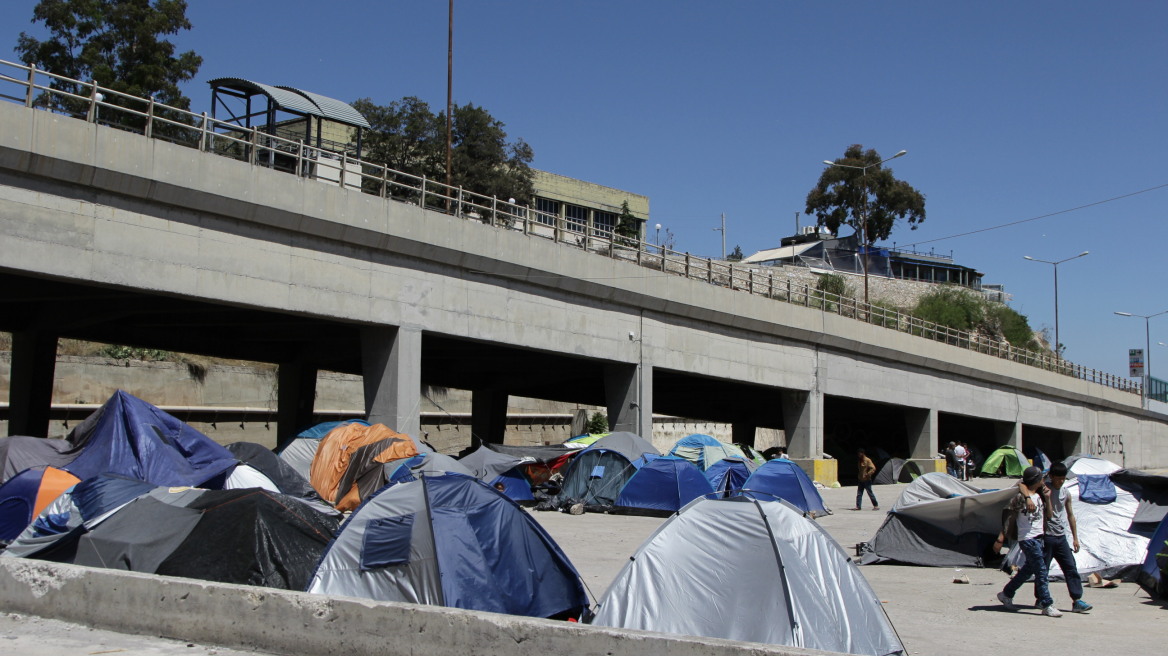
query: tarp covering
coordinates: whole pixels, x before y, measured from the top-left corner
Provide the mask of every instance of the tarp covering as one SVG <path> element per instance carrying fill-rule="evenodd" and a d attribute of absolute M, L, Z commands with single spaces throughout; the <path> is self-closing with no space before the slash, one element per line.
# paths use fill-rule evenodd
<path fill-rule="evenodd" d="M 369 426 L 367 421 L 356 419 L 324 422 L 304 430 L 299 433 L 296 438 L 276 450 L 279 457 L 296 471 L 307 481 L 310 477 L 310 469 L 321 439 L 336 427 L 352 423 Z"/>
<path fill-rule="evenodd" d="M 764 464 L 754 471 L 743 486 L 743 493 L 760 499 L 775 498 L 783 499 L 803 511 L 822 516 L 830 513 L 814 484 L 804 471 L 792 461 L 784 459 L 774 459 Z"/>
<path fill-rule="evenodd" d="M 1124 469 L 1110 473 L 1111 480 L 1119 487 L 1133 494 L 1139 502 L 1139 507 L 1133 520 L 1135 524 L 1149 524 L 1158 525 L 1168 513 L 1168 476 L 1155 474 L 1133 469 Z"/>
<path fill-rule="evenodd" d="M 752 460 L 746 460 L 739 458 L 727 458 L 712 464 L 704 473 L 715 491 L 725 493 L 742 489 L 750 475 L 757 469 L 758 465 Z"/>
<path fill-rule="evenodd" d="M 988 455 L 981 467 L 980 471 L 983 476 L 996 476 L 1000 475 L 1012 477 L 1021 477 L 1023 472 L 1029 465 L 1027 458 L 1015 447 L 1010 445 L 1003 445 Z"/>
<path fill-rule="evenodd" d="M 842 653 L 880 655 L 904 653 L 904 649 L 873 590 L 839 545 L 820 527 L 783 502 L 755 500 L 740 496 L 728 499 L 698 499 L 667 521 L 636 551 L 599 601 L 595 625 L 809 648 Z"/>
<path fill-rule="evenodd" d="M 411 457 L 418 453 L 413 441 L 407 436 L 396 432 L 381 424 L 369 426 L 356 423 L 351 423 L 336 427 L 321 440 L 310 471 L 310 482 L 322 498 L 344 511 L 351 510 L 359 504 L 362 493 L 371 493 L 385 484 L 383 478 L 377 481 L 367 481 L 366 489 L 362 490 L 358 484 L 363 475 L 370 475 L 374 478 L 382 477 L 381 466 L 390 461 Z"/>
<path fill-rule="evenodd" d="M 656 458 L 646 463 L 630 478 L 621 491 L 615 503 L 616 508 L 659 514 L 669 514 L 677 511 L 696 498 L 713 493 L 714 489 L 701 470 L 687 459 L 669 456 Z"/>
<path fill-rule="evenodd" d="M 71 443 L 63 439 L 53 439 L 25 436 L 0 437 L 0 483 L 5 482 L 18 473 L 33 467 L 46 465 L 61 468 L 73 460 L 76 454 Z"/>
<path fill-rule="evenodd" d="M 420 479 L 383 488 L 355 511 L 325 553 L 307 590 L 311 592 L 434 605 L 535 617 L 549 617 L 569 612 L 577 616 L 588 603 L 584 588 L 574 567 L 548 534 L 519 506 L 476 478 L 454 474 L 438 476 L 421 475 Z"/>
<path fill-rule="evenodd" d="M 944 473 L 932 472 L 920 477 L 906 487 L 874 537 L 865 544 L 862 563 L 866 564 L 890 561 L 927 566 L 982 567 L 989 549 L 1001 528 L 1002 512 L 1017 490 L 1014 486 L 1001 490 L 983 491 Z"/>
<path fill-rule="evenodd" d="M 123 391 L 117 391 L 106 403 L 72 431 L 68 438 L 79 452 L 76 457 L 62 468 L 83 480 L 102 474 L 119 474 L 161 486 L 200 486 L 235 467 L 236 460 L 229 451 L 193 428 L 150 404 Z"/>
<path fill-rule="evenodd" d="M 0 542 L 7 542 L 14 539 L 48 506 L 69 488 L 79 482 L 78 478 L 67 472 L 53 467 L 44 465 L 24 470 L 0 485 Z"/>
<path fill-rule="evenodd" d="M 301 591 L 306 586 L 316 563 L 339 525 L 337 519 L 316 512 L 285 495 L 257 489 L 211 491 L 195 489 L 156 488 L 124 506 L 78 538 L 73 564 Z"/>
<path fill-rule="evenodd" d="M 704 471 L 714 464 L 726 458 L 737 458 L 749 459 L 739 446 L 722 442 L 708 435 L 702 434 L 692 434 L 678 440 L 670 450 L 669 455 L 686 459 L 695 464 Z"/>

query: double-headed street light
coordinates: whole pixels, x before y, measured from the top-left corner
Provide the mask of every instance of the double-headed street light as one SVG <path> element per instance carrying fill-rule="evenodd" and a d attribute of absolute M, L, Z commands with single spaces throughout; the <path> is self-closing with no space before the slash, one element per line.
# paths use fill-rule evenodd
<path fill-rule="evenodd" d="M 876 163 L 863 166 L 848 165 L 826 160 L 822 163 L 831 166 L 853 169 L 862 171 L 862 179 L 863 205 L 861 215 L 861 234 L 864 248 L 864 252 L 862 260 L 864 281 L 864 304 L 869 305 L 868 251 L 869 242 L 867 221 L 868 205 L 868 197 L 866 179 L 866 173 L 869 168 L 877 167 L 891 160 L 907 154 L 907 150 L 901 150 L 893 156 Z"/>
<path fill-rule="evenodd" d="M 1036 258 L 1026 255 L 1024 259 L 1032 261 L 1045 263 L 1053 265 L 1054 273 L 1054 301 L 1055 323 L 1055 333 L 1054 352 L 1056 356 L 1059 355 L 1061 342 L 1059 340 L 1058 278 L 1058 265 L 1062 263 L 1088 255 L 1090 251 L 1084 251 L 1077 255 L 1057 261 L 1049 261 Z"/>
<path fill-rule="evenodd" d="M 1168 309 L 1160 312 L 1149 315 L 1142 315 L 1126 312 L 1114 311 L 1115 314 L 1121 316 L 1143 318 L 1145 319 L 1145 328 L 1146 342 L 1143 383 L 1141 397 L 1142 395 L 1143 406 L 1147 408 L 1148 393 L 1148 389 L 1151 378 L 1150 359 L 1151 361 L 1150 340 L 1150 331 L 1149 327 L 1150 319 L 1164 314 L 1168 314 Z"/>

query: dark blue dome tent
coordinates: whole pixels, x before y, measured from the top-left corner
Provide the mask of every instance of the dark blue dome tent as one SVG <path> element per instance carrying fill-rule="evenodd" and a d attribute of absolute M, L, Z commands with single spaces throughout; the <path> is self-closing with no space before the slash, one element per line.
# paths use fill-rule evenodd
<path fill-rule="evenodd" d="M 588 599 L 576 568 L 536 520 L 507 497 L 476 478 L 457 474 L 432 475 L 420 474 L 417 479 L 383 488 L 357 508 L 326 550 L 308 587 L 307 592 L 432 605 L 534 617 L 579 618 L 588 608 Z"/>
<path fill-rule="evenodd" d="M 690 461 L 680 457 L 667 456 L 653 458 L 642 465 L 623 487 L 615 504 L 616 511 L 638 514 L 667 515 L 674 513 L 698 497 L 713 494 L 714 489 L 701 470 Z"/>
<path fill-rule="evenodd" d="M 712 464 L 704 473 L 714 490 L 726 496 L 734 491 L 742 489 L 750 476 L 759 466 L 753 460 L 736 458 L 725 458 Z"/>
<path fill-rule="evenodd" d="M 782 499 L 797 507 L 804 513 L 813 513 L 818 516 L 831 514 L 814 484 L 804 471 L 794 462 L 784 459 L 775 459 L 769 461 L 757 469 L 743 485 L 743 494 L 763 500 L 774 498 Z"/>

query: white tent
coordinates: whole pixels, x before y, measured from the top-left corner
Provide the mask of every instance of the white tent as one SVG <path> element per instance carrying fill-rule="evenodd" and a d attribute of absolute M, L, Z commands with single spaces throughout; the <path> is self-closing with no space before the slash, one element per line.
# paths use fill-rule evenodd
<path fill-rule="evenodd" d="M 814 522 L 786 503 L 738 497 L 726 499 L 698 498 L 661 526 L 635 553 L 600 600 L 594 625 L 774 644 L 856 654 L 904 654 L 904 648 L 871 587 L 841 547 Z"/>

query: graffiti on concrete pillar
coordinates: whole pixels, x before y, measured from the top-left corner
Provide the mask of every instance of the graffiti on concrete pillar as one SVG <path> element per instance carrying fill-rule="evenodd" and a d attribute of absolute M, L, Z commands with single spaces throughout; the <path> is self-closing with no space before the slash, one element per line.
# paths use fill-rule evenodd
<path fill-rule="evenodd" d="M 1092 436 L 1088 439 L 1090 452 L 1093 455 L 1107 455 L 1116 454 L 1120 456 L 1121 464 L 1125 466 L 1125 456 L 1123 438 L 1123 434 L 1117 434 L 1113 435 L 1098 435 Z"/>

